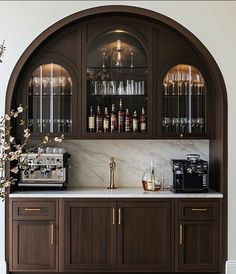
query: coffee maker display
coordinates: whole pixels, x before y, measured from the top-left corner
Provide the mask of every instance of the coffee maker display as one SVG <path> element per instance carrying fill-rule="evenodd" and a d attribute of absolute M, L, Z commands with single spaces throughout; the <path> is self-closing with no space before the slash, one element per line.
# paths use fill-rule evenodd
<path fill-rule="evenodd" d="M 208 192 L 208 165 L 207 161 L 201 160 L 200 155 L 196 154 L 188 154 L 187 159 L 181 160 L 173 159 L 172 161 L 173 181 L 173 185 L 172 189 L 174 192 L 191 193 L 204 193 Z"/>
<path fill-rule="evenodd" d="M 68 169 L 69 167 L 68 162 L 70 158 L 70 154 L 64 152 L 56 151 L 51 153 L 51 152 L 46 151 L 42 153 L 26 153 L 21 155 L 20 161 L 22 165 L 20 175 L 20 180 L 18 184 L 19 187 L 41 187 L 45 188 L 49 187 L 62 188 L 66 187 L 68 180 Z"/>

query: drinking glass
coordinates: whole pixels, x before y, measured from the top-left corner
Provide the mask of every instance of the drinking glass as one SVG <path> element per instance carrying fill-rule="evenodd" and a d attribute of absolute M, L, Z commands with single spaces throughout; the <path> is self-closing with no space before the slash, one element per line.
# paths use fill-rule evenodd
<path fill-rule="evenodd" d="M 118 95 L 123 95 L 124 93 L 124 85 L 123 81 L 120 81 L 119 84 L 118 91 Z"/>

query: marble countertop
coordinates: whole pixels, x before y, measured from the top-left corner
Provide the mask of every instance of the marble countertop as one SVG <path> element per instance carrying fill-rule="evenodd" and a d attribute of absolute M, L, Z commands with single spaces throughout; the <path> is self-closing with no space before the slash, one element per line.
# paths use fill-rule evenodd
<path fill-rule="evenodd" d="M 145 192 L 142 188 L 119 188 L 115 190 L 110 190 L 103 188 L 97 188 L 89 187 L 91 188 L 83 187 L 77 187 L 72 188 L 68 188 L 64 190 L 31 190 L 27 191 L 27 190 L 18 191 L 14 192 L 9 195 L 12 198 L 149 198 L 208 198 L 223 198 L 223 194 L 218 192 L 210 191 L 207 193 L 174 193 L 170 191 L 149 192 Z"/>

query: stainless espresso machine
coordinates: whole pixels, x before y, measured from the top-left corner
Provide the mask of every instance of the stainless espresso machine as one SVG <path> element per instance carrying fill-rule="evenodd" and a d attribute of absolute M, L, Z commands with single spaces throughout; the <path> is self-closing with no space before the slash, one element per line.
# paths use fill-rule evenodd
<path fill-rule="evenodd" d="M 26 153 L 21 155 L 20 160 L 21 163 L 20 180 L 18 184 L 19 187 L 54 187 L 61 188 L 66 187 L 68 180 L 68 166 L 69 168 L 68 162 L 70 158 L 70 154 L 66 153 Z"/>

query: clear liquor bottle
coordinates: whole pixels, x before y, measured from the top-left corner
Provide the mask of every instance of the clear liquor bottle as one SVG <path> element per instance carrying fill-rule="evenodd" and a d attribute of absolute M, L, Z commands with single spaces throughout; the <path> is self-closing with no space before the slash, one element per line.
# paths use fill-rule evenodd
<path fill-rule="evenodd" d="M 137 111 L 135 110 L 133 115 L 132 126 L 133 132 L 138 132 L 139 128 L 138 127 L 138 122 Z"/>
<path fill-rule="evenodd" d="M 98 105 L 97 109 L 96 122 L 96 131 L 97 133 L 102 132 L 102 117 L 100 108 Z"/>

